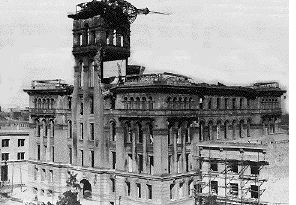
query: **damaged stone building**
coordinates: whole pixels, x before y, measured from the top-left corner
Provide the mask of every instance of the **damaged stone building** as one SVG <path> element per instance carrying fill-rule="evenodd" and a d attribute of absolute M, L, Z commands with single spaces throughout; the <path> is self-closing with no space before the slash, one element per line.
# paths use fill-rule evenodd
<path fill-rule="evenodd" d="M 57 201 L 57 196 L 66 190 L 67 171 L 77 173 L 77 179 L 81 185 L 80 202 L 84 204 L 191 204 L 195 201 L 193 191 L 200 180 L 198 171 L 200 167 L 196 159 L 199 143 L 206 142 L 226 141 L 243 138 L 252 138 L 278 132 L 281 114 L 281 96 L 285 93 L 276 82 L 260 83 L 249 86 L 228 86 L 221 84 L 196 83 L 189 77 L 171 73 L 161 73 L 145 74 L 143 67 L 128 65 L 130 53 L 130 23 L 120 7 L 116 9 L 103 1 L 93 1 L 82 6 L 82 10 L 70 15 L 73 20 L 73 54 L 75 59 L 74 72 L 74 86 L 67 85 L 58 80 L 46 81 L 35 81 L 31 88 L 26 90 L 30 97 L 30 122 L 31 128 L 30 139 L 29 178 L 29 187 L 40 201 Z M 106 62 L 123 60 L 125 64 L 122 68 L 118 65 L 106 66 Z M 106 76 L 111 69 L 119 71 L 117 76 Z M 95 13 L 91 8 L 96 8 Z"/>

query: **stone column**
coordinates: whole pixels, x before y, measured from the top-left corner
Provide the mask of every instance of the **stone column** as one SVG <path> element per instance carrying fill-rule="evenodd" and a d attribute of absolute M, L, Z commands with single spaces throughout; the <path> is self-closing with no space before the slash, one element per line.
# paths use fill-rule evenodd
<path fill-rule="evenodd" d="M 181 135 L 182 145 L 182 161 L 183 169 L 182 169 L 185 174 L 186 170 L 186 135 Z M 186 122 L 184 129 L 187 128 L 185 131 L 186 132 L 188 132 L 187 124 Z M 182 134 L 182 131 L 181 132 Z"/>
<path fill-rule="evenodd" d="M 116 127 L 116 170 L 124 171 L 124 167 L 125 157 L 124 159 L 125 153 L 124 136 L 124 125 L 123 122 L 120 126 Z"/>
<path fill-rule="evenodd" d="M 50 129 L 48 131 L 47 143 L 46 147 L 47 145 L 47 149 L 46 154 L 47 154 L 46 158 L 46 161 L 51 161 L 51 148 L 50 150 L 51 145 L 50 141 L 52 136 L 53 131 L 52 133 L 53 126 L 52 125 L 52 120 L 47 121 L 49 122 Z"/>
<path fill-rule="evenodd" d="M 104 117 L 103 113 L 104 109 L 104 102 L 101 89 L 101 80 L 99 76 L 100 71 L 103 69 L 102 48 L 101 46 L 97 54 L 94 58 L 94 124 L 95 142 L 95 146 L 94 150 L 95 154 L 95 167 L 104 168 L 108 168 L 109 162 L 108 164 L 109 158 L 109 147 L 107 147 L 107 139 L 104 133 Z"/>
<path fill-rule="evenodd" d="M 174 125 L 173 132 L 174 130 L 173 137 L 173 147 L 174 145 L 173 154 L 174 154 L 173 158 L 173 162 L 174 166 L 173 165 L 174 169 L 173 172 L 174 174 L 178 173 L 177 166 L 177 134 L 178 134 L 174 128 L 176 127 Z"/>
<path fill-rule="evenodd" d="M 135 125 L 133 121 L 131 123 L 131 127 L 132 143 L 132 171 L 135 172 L 136 170 L 136 138 L 135 129 Z"/>
<path fill-rule="evenodd" d="M 147 138 L 149 137 L 148 134 L 148 127 L 146 123 L 144 122 L 142 123 L 143 133 L 143 172 L 146 173 L 147 173 L 147 160 L 148 162 L 147 157 L 148 157 L 147 154 Z"/>
<path fill-rule="evenodd" d="M 44 145 L 44 140 L 46 129 L 46 122 L 45 118 L 42 122 L 42 134 L 40 138 L 40 157 L 41 161 L 45 161 L 46 157 L 44 154 L 45 154 Z"/>
<path fill-rule="evenodd" d="M 89 73 L 89 65 L 87 63 L 86 61 L 83 67 L 83 82 L 82 86 L 83 92 L 83 149 L 84 155 L 82 161 L 83 159 L 83 165 L 87 167 L 88 166 L 90 166 L 88 143 L 88 142 L 90 138 L 90 128 L 89 117 L 90 113 L 89 96 Z"/>
<path fill-rule="evenodd" d="M 204 124 L 200 124 L 200 131 L 199 129 L 201 141 L 204 141 Z"/>
<path fill-rule="evenodd" d="M 153 132 L 154 141 L 153 145 L 154 165 L 154 174 L 159 176 L 163 174 L 168 174 L 168 138 L 166 137 L 168 133 L 166 126 L 162 126 L 164 127 L 158 127 L 156 130 L 154 127 Z"/>
<path fill-rule="evenodd" d="M 212 124 L 208 124 L 208 128 L 209 140 L 213 140 L 213 135 L 212 131 L 213 127 Z"/>
<path fill-rule="evenodd" d="M 77 142 L 79 126 L 79 113 L 80 103 L 79 94 L 79 90 L 81 74 L 81 66 L 82 65 L 78 66 L 78 59 L 76 59 L 76 66 L 74 66 L 74 89 L 72 95 L 72 139 L 72 159 L 73 165 L 77 165 Z"/>

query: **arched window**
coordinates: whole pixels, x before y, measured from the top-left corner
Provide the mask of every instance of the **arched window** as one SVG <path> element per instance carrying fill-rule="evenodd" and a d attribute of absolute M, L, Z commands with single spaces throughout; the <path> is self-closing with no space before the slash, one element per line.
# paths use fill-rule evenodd
<path fill-rule="evenodd" d="M 141 104 L 140 99 L 138 96 L 136 99 L 136 104 L 135 102 L 136 106 L 135 105 L 136 109 L 140 109 L 140 102 Z"/>
<path fill-rule="evenodd" d="M 243 100 L 245 99 L 241 98 L 240 99 L 240 109 L 243 109 Z"/>
<path fill-rule="evenodd" d="M 236 109 L 236 98 L 233 98 L 232 101 L 232 109 Z"/>
<path fill-rule="evenodd" d="M 178 109 L 183 109 L 183 104 L 182 97 L 179 97 L 178 102 Z"/>
<path fill-rule="evenodd" d="M 130 109 L 134 109 L 134 98 L 132 96 L 130 99 Z"/>
<path fill-rule="evenodd" d="M 86 23 L 84 27 L 85 29 L 84 33 L 85 45 L 88 45 L 90 41 L 89 37 L 90 39 L 89 30 L 89 25 Z"/>
<path fill-rule="evenodd" d="M 168 109 L 172 109 L 172 99 L 173 98 L 169 97 L 167 99 L 167 107 Z"/>
<path fill-rule="evenodd" d="M 34 108 L 36 109 L 38 105 L 37 103 L 37 99 L 35 98 L 33 102 L 34 102 Z"/>
<path fill-rule="evenodd" d="M 189 109 L 188 102 L 187 101 L 187 97 L 184 97 L 183 105 L 184 109 Z"/>
<path fill-rule="evenodd" d="M 200 98 L 199 101 L 199 109 L 203 109 L 204 105 L 203 107 L 203 100 L 204 102 L 203 98 Z"/>
<path fill-rule="evenodd" d="M 128 98 L 126 97 L 124 97 L 124 103 L 123 101 L 124 105 L 124 109 L 128 109 Z"/>
<path fill-rule="evenodd" d="M 116 141 L 116 125 L 114 121 L 113 121 L 111 122 L 110 123 L 110 136 L 112 141 Z"/>
<path fill-rule="evenodd" d="M 220 109 L 221 103 L 220 102 L 221 100 L 219 96 L 217 99 L 217 109 Z"/>
<path fill-rule="evenodd" d="M 88 72 L 89 82 L 89 87 L 94 87 L 94 62 L 92 62 Z"/>
<path fill-rule="evenodd" d="M 174 96 L 172 103 L 172 108 L 175 109 L 176 109 L 177 98 L 175 97 Z"/>
<path fill-rule="evenodd" d="M 209 98 L 208 103 L 208 109 L 212 109 L 212 98 Z"/>
<path fill-rule="evenodd" d="M 224 109 L 228 109 L 228 98 L 225 98 L 224 101 Z"/>
<path fill-rule="evenodd" d="M 51 106 L 50 104 L 51 109 L 54 109 L 54 99 L 52 97 L 51 102 Z"/>
<path fill-rule="evenodd" d="M 91 198 L 92 194 L 92 190 L 91 185 L 89 181 L 85 179 L 83 179 L 80 181 L 80 185 L 82 189 L 83 197 L 84 198 Z"/>
<path fill-rule="evenodd" d="M 146 97 L 142 97 L 142 109 L 146 110 L 147 108 L 147 104 Z"/>
<path fill-rule="evenodd" d="M 148 98 L 149 108 L 149 110 L 152 110 L 153 108 L 153 100 L 151 96 Z"/>

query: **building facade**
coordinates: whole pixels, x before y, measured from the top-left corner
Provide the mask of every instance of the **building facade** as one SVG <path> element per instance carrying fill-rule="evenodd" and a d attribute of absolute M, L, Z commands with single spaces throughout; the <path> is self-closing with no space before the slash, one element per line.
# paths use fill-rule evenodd
<path fill-rule="evenodd" d="M 130 51 L 130 23 L 125 15 L 120 23 L 113 21 L 120 17 L 122 10 L 109 11 L 110 7 L 100 1 L 94 1 L 84 5 L 82 11 L 69 15 L 73 20 L 73 53 L 75 61 L 74 72 L 74 87 L 55 82 L 49 85 L 32 85 L 32 89 L 24 90 L 30 95 L 30 117 L 31 121 L 30 148 L 29 171 L 30 187 L 41 201 L 55 201 L 65 188 L 68 171 L 78 174 L 77 178 L 81 185 L 80 201 L 85 204 L 192 204 L 194 200 L 192 190 L 200 180 L 199 171 L 200 167 L 196 157 L 199 143 L 206 141 L 225 141 L 242 138 L 251 138 L 278 132 L 281 115 L 281 97 L 284 92 L 276 82 L 266 83 L 258 83 L 248 87 L 217 85 L 193 82 L 189 77 L 170 73 L 144 74 L 140 72 L 136 75 L 116 76 L 119 80 L 115 83 L 111 83 L 111 78 L 105 78 L 106 68 L 103 62 L 121 60 L 125 60 L 127 68 Z M 99 8 L 103 5 L 106 9 L 95 15 L 89 9 L 93 6 Z"/>
<path fill-rule="evenodd" d="M 13 127 L 11 123 L 8 127 L 3 126 L 0 130 L 0 137 L 1 145 L 0 149 L 1 159 L 1 185 L 0 192 L 3 193 L 10 194 L 17 188 L 22 188 L 27 184 L 28 180 L 28 166 L 27 161 L 29 157 L 29 131 L 28 122 L 22 122 L 24 121 L 19 122 L 13 121 Z"/>

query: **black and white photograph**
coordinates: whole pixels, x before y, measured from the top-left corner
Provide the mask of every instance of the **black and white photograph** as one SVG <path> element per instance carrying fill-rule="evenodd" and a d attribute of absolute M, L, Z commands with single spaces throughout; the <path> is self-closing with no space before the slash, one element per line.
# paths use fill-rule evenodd
<path fill-rule="evenodd" d="M 0 152 L 0 204 L 7 205 L 289 205 L 289 195 L 294 184 L 289 177 L 289 103 L 290 99 L 289 70 L 289 50 L 292 45 L 289 33 L 289 7 L 293 8 L 287 0 L 79 0 L 0 0 Z"/>

